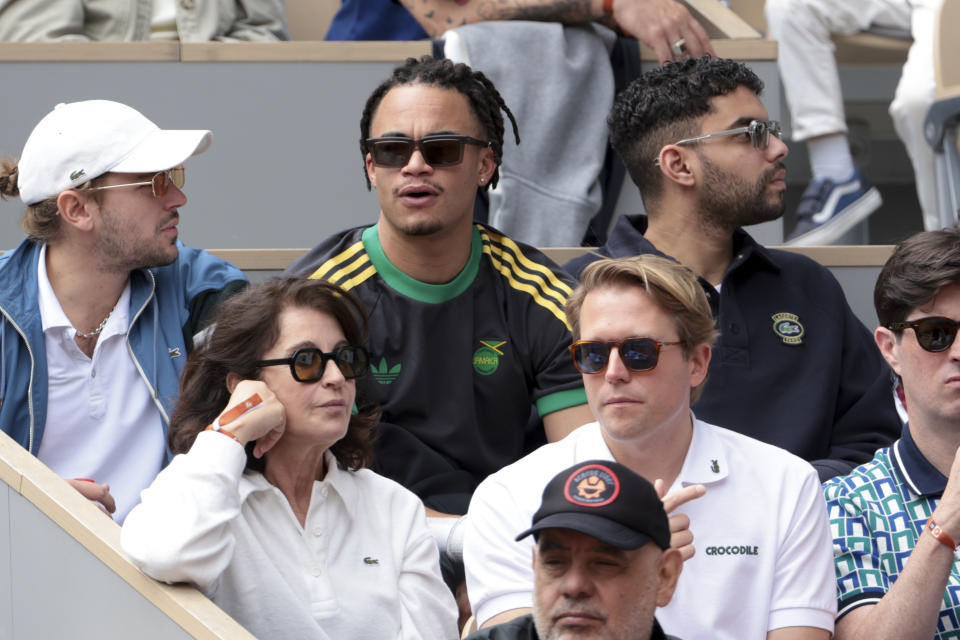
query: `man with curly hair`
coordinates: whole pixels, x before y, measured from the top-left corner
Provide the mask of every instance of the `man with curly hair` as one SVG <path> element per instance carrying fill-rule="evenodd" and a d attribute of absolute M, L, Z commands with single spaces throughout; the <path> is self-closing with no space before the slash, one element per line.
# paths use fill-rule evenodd
<path fill-rule="evenodd" d="M 695 272 L 707 296 L 720 333 L 710 365 L 708 383 L 694 409 L 702 419 L 784 448 L 814 464 L 822 480 L 848 472 L 898 436 L 901 424 L 896 413 L 889 374 L 868 332 L 849 308 L 839 284 L 827 269 L 802 255 L 763 248 L 741 227 L 779 218 L 784 208 L 786 145 L 780 140 L 780 123 L 771 120 L 759 97 L 764 85 L 748 67 L 736 61 L 703 57 L 665 65 L 643 75 L 618 97 L 608 121 L 611 141 L 640 190 L 647 214 L 621 217 L 600 254 L 615 257 L 649 253 L 670 257 Z M 574 276 L 598 256 L 589 254 L 565 265 Z"/>

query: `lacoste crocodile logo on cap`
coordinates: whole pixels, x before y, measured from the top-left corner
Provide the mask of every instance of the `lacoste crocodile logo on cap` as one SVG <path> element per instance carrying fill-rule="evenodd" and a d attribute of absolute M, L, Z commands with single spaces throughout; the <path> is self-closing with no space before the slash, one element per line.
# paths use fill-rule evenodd
<path fill-rule="evenodd" d="M 84 176 L 85 176 L 85 170 L 81 169 L 74 171 L 70 174 L 70 179 L 71 181 L 75 181 Z"/>
<path fill-rule="evenodd" d="M 564 497 L 570 502 L 579 506 L 598 507 L 609 504 L 615 500 L 620 492 L 620 481 L 612 470 L 601 464 L 588 464 L 573 471 L 569 476 L 564 486 Z"/>

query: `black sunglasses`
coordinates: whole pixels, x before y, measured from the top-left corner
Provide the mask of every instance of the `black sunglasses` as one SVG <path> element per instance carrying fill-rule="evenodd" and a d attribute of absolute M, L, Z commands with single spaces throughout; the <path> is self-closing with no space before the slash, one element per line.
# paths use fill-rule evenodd
<path fill-rule="evenodd" d="M 611 350 L 616 347 L 623 362 L 631 370 L 637 372 L 649 371 L 657 367 L 660 348 L 667 346 L 685 344 L 681 341 L 665 342 L 657 341 L 651 338 L 627 338 L 621 342 L 613 341 L 606 342 L 581 340 L 574 343 L 569 347 L 575 366 L 583 374 L 597 374 L 602 373 L 608 364 Z"/>
<path fill-rule="evenodd" d="M 933 316 L 911 321 L 890 323 L 887 328 L 893 331 L 902 331 L 911 327 L 915 332 L 918 343 L 925 350 L 929 352 L 942 352 L 949 348 L 954 342 L 960 322 L 945 317 Z"/>
<path fill-rule="evenodd" d="M 327 361 L 333 360 L 345 379 L 354 379 L 367 372 L 369 361 L 367 351 L 361 346 L 348 345 L 339 348 L 329 353 L 325 353 L 317 348 L 307 348 L 296 350 L 291 358 L 264 360 L 253 363 L 258 367 L 280 365 L 289 365 L 291 373 L 294 379 L 303 383 L 311 383 L 321 379 L 325 370 Z"/>
<path fill-rule="evenodd" d="M 454 134 L 437 134 L 426 136 L 418 140 L 414 140 L 408 137 L 391 137 L 369 138 L 365 140 L 365 150 L 370 153 L 375 165 L 385 167 L 403 167 L 408 163 L 414 149 L 419 149 L 426 163 L 434 167 L 452 166 L 462 162 L 464 144 L 470 144 L 488 148 L 491 143 L 467 136 Z"/>

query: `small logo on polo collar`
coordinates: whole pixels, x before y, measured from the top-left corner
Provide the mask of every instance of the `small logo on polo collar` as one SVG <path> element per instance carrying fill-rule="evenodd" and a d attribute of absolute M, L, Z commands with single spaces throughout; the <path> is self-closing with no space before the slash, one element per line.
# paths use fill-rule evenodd
<path fill-rule="evenodd" d="M 797 345 L 801 344 L 805 331 L 803 326 L 800 322 L 798 316 L 790 313 L 781 312 L 772 315 L 773 325 L 773 330 L 778 337 L 786 344 L 791 345 Z"/>
<path fill-rule="evenodd" d="M 720 467 L 718 463 L 718 460 L 713 459 L 712 458 L 710 467 L 712 472 L 716 474 L 720 473 Z"/>
<path fill-rule="evenodd" d="M 473 366 L 476 372 L 481 375 L 490 375 L 498 369 L 500 362 L 500 358 L 505 353 L 499 349 L 508 342 L 488 339 L 486 340 L 480 340 L 481 347 L 474 352 L 473 357 Z"/>
<path fill-rule="evenodd" d="M 368 556 L 367 556 L 363 558 L 363 562 L 368 565 L 379 565 L 379 560 L 375 558 Z"/>
<path fill-rule="evenodd" d="M 578 506 L 599 507 L 609 504 L 616 499 L 620 491 L 620 482 L 616 475 L 608 467 L 597 464 L 590 464 L 577 469 L 569 476 L 564 487 L 564 497 L 570 502 Z"/>
<path fill-rule="evenodd" d="M 86 175 L 83 169 L 78 170 L 74 171 L 70 174 L 70 180 L 75 181 Z"/>

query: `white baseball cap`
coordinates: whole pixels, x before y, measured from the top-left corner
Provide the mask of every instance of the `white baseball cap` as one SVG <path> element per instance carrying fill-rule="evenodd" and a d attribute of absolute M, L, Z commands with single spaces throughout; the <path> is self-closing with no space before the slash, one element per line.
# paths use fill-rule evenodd
<path fill-rule="evenodd" d="M 70 189 L 108 172 L 135 173 L 152 173 L 175 167 L 194 155 L 204 152 L 212 144 L 212 133 L 208 130 L 163 130 L 136 110 L 118 102 L 103 100 L 91 100 L 59 104 L 35 126 L 25 145 L 18 164 L 18 187 L 24 204 L 31 205 Z"/>

